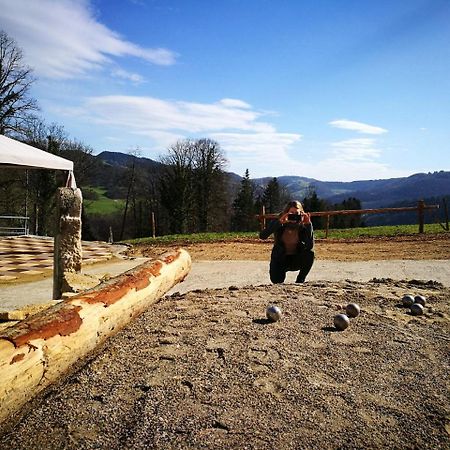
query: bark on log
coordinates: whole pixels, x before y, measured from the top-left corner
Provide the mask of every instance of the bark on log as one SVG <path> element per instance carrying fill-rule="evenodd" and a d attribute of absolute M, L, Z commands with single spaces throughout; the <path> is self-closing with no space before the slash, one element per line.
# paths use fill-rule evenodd
<path fill-rule="evenodd" d="M 93 289 L 65 300 L 44 311 L 0 332 L 0 423 L 20 410 L 26 402 L 70 370 L 74 363 L 85 357 L 110 336 L 119 330 L 137 315 L 159 299 L 173 286 L 184 279 L 190 271 L 191 261 L 189 254 L 183 248 L 163 255 L 159 259 L 148 262 Z"/>

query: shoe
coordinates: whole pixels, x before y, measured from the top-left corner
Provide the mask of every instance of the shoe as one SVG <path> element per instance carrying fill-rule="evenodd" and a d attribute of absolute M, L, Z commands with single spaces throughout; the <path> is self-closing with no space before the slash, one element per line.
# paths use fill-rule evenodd
<path fill-rule="evenodd" d="M 303 277 L 298 276 L 296 280 L 296 283 L 303 283 L 305 282 L 305 278 Z"/>

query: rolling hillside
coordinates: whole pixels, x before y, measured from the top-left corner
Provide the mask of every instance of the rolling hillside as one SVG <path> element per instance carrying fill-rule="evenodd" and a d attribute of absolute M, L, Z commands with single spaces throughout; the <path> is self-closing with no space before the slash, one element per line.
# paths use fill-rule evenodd
<path fill-rule="evenodd" d="M 443 197 L 450 196 L 450 171 L 441 171 L 430 173 L 418 173 L 408 177 L 372 180 L 364 180 L 349 182 L 332 182 L 297 176 L 282 176 L 277 178 L 280 184 L 285 186 L 292 198 L 303 199 L 313 188 L 319 197 L 333 203 L 339 203 L 350 197 L 358 198 L 362 203 L 362 208 L 370 208 L 404 206 L 416 205 L 419 199 L 424 199 L 427 203 L 440 201 Z M 122 153 L 104 151 L 95 157 L 101 166 L 101 171 L 91 182 L 91 186 L 104 188 L 104 194 L 108 197 L 117 199 L 124 198 L 124 192 L 118 188 L 118 181 L 132 165 L 134 159 L 136 167 L 147 172 L 152 176 L 158 176 L 164 164 L 148 158 L 140 157 Z M 416 219 L 414 214 L 397 215 L 378 215 L 367 218 L 367 223 L 374 224 L 402 223 L 413 223 Z M 229 171 L 228 176 L 231 195 L 235 195 L 239 188 L 240 181 L 242 177 Z M 263 189 L 272 177 L 253 179 L 258 191 Z"/>
<path fill-rule="evenodd" d="M 387 179 L 346 182 L 326 182 L 304 177 L 286 176 L 278 177 L 278 181 L 285 186 L 294 198 L 304 198 L 310 188 L 314 188 L 319 197 L 326 199 L 332 203 L 337 203 L 349 197 L 355 197 L 361 200 L 364 208 L 373 208 L 391 205 L 395 203 L 411 200 L 416 200 L 432 197 L 440 197 L 450 194 L 450 172 L 441 171 L 427 174 L 423 173 L 414 174 L 408 177 Z M 258 185 L 266 185 L 270 178 L 254 179 Z"/>

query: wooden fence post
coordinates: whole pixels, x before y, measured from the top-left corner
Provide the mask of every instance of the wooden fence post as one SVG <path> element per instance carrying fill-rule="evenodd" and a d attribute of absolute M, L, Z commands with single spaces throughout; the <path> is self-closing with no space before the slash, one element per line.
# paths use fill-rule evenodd
<path fill-rule="evenodd" d="M 262 220 L 260 222 L 261 230 L 264 230 L 266 227 L 265 211 L 265 207 L 266 206 L 262 205 L 261 210 Z"/>
<path fill-rule="evenodd" d="M 424 207 L 425 205 L 423 200 L 420 200 L 418 203 L 418 211 L 419 229 L 419 233 L 424 233 Z"/>
<path fill-rule="evenodd" d="M 156 232 L 155 215 L 153 211 L 151 213 L 152 229 L 152 237 L 155 238 L 156 236 Z"/>
<path fill-rule="evenodd" d="M 449 219 L 448 208 L 446 198 L 443 198 L 444 211 L 445 219 L 445 230 L 448 231 L 449 231 Z"/>
<path fill-rule="evenodd" d="M 325 238 L 328 238 L 329 228 L 330 220 L 330 216 L 331 215 L 327 214 L 326 219 L 326 231 Z"/>

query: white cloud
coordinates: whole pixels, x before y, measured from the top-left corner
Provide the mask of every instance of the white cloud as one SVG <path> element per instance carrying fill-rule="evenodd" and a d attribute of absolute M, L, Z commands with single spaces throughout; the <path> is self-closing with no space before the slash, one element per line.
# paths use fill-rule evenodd
<path fill-rule="evenodd" d="M 143 77 L 141 75 L 134 73 L 129 72 L 119 68 L 111 71 L 111 75 L 115 77 L 130 81 L 135 84 L 140 84 L 144 82 L 145 81 Z"/>
<path fill-rule="evenodd" d="M 409 173 L 399 170 L 393 169 L 387 164 L 380 160 L 382 155 L 382 151 L 377 145 L 376 139 L 368 138 L 356 138 L 331 143 L 331 153 L 325 156 L 314 166 L 309 167 L 314 174 L 314 177 L 322 180 L 337 181 L 346 181 L 389 178 L 407 176 Z"/>
<path fill-rule="evenodd" d="M 224 150 L 230 163 L 228 169 L 242 175 L 248 167 L 252 177 L 295 175 L 327 180 L 348 181 L 358 179 L 385 178 L 407 175 L 394 170 L 381 160 L 382 151 L 374 138 L 360 138 L 337 141 L 327 145 L 326 154 L 322 153 L 324 143 L 320 142 L 320 151 L 312 150 L 310 144 L 302 142 L 302 135 L 298 133 L 281 133 L 271 124 L 263 120 L 268 118 L 263 112 L 254 109 L 246 102 L 236 99 L 223 99 L 213 103 L 198 103 L 149 97 L 125 96 L 99 96 L 87 98 L 81 106 L 64 110 L 65 114 L 73 114 L 80 120 L 87 121 L 106 135 L 112 137 L 116 131 L 125 141 L 143 148 L 148 146 L 153 150 L 145 155 L 155 158 L 176 141 L 184 138 L 209 137 L 218 141 Z M 117 145 L 117 151 L 123 151 L 122 146 Z"/>
<path fill-rule="evenodd" d="M 363 123 L 355 121 L 352 121 L 344 119 L 339 120 L 335 120 L 328 123 L 332 126 L 332 127 L 349 130 L 355 131 L 359 133 L 366 134 L 374 134 L 376 135 L 385 133 L 389 130 L 383 128 Z"/>
<path fill-rule="evenodd" d="M 151 139 L 155 144 L 152 148 L 158 150 L 163 151 L 178 141 L 186 138 L 186 136 L 182 134 L 169 132 L 158 130 L 152 130 L 151 129 L 147 130 L 137 131 L 135 134 L 151 138 Z"/>
<path fill-rule="evenodd" d="M 257 121 L 262 113 L 240 106 L 232 106 L 227 102 L 220 101 L 215 103 L 197 103 L 181 101 L 162 100 L 154 97 L 122 96 L 104 96 L 100 97 L 90 97 L 85 104 L 86 114 L 99 123 L 119 126 L 130 131 L 141 133 L 150 130 L 181 131 L 187 133 L 204 133 L 216 130 L 238 130 L 268 133 L 275 131 L 273 126 L 267 123 Z"/>
<path fill-rule="evenodd" d="M 377 158 L 381 155 L 381 150 L 375 147 L 376 139 L 364 138 L 357 138 L 355 139 L 351 139 L 335 142 L 331 144 L 334 149 L 333 154 L 333 159 L 337 161 L 347 161 L 358 162 L 371 161 Z"/>
<path fill-rule="evenodd" d="M 241 174 L 248 168 L 252 177 L 265 176 L 275 174 L 291 174 L 292 166 L 298 165 L 297 169 L 302 171 L 304 166 L 293 161 L 288 154 L 288 152 L 296 142 L 301 141 L 301 134 L 272 132 L 266 133 L 226 133 L 212 133 L 210 137 L 218 141 L 226 153 L 232 163 L 231 170 Z M 285 172 L 279 172 L 282 167 Z"/>
<path fill-rule="evenodd" d="M 246 109 L 250 109 L 251 105 L 243 101 L 238 99 L 225 98 L 221 100 L 220 99 L 219 103 L 227 107 L 232 107 Z"/>
<path fill-rule="evenodd" d="M 178 140 L 188 137 L 209 137 L 218 141 L 226 153 L 229 160 L 233 162 L 233 170 L 243 171 L 249 165 L 257 166 L 260 171 L 264 170 L 268 173 L 279 164 L 289 169 L 293 162 L 288 153 L 296 143 L 302 139 L 299 133 L 279 133 L 273 125 L 262 120 L 263 113 L 255 110 L 247 103 L 238 99 L 222 99 L 213 103 L 201 103 L 160 99 L 152 97 L 124 96 L 101 96 L 87 98 L 82 106 L 71 108 L 58 108 L 57 113 L 71 114 L 92 124 L 106 126 L 110 135 L 112 129 L 135 136 L 148 137 L 152 141 L 154 150 L 162 151 Z"/>
<path fill-rule="evenodd" d="M 41 0 L 37 1 L 17 0 L 0 0 L 0 18 L 2 25 L 2 29 L 15 39 L 24 52 L 28 64 L 33 67 L 39 76 L 61 79 L 82 76 L 93 70 L 101 68 L 110 63 L 113 57 L 133 56 L 158 65 L 170 65 L 175 63 L 176 53 L 163 48 L 145 48 L 128 41 L 115 32 L 99 22 L 95 16 L 87 0 L 78 1 L 74 0 Z"/>

